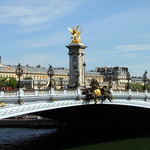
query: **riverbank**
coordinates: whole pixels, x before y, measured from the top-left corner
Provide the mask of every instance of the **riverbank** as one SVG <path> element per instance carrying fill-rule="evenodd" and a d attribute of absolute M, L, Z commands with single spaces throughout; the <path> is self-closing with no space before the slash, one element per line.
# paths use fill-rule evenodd
<path fill-rule="evenodd" d="M 37 128 L 56 128 L 62 125 L 61 124 L 61 123 L 57 121 L 53 120 L 48 120 L 50 119 L 46 120 L 37 120 L 39 119 L 35 120 L 30 120 L 16 119 L 18 120 L 12 119 L 5 119 L 7 120 L 3 119 L 5 120 L 0 120 L 0 126 L 1 128 L 5 127 L 6 129 L 6 127 L 13 128 L 17 127 L 22 128 L 34 128 L 32 127 Z"/>

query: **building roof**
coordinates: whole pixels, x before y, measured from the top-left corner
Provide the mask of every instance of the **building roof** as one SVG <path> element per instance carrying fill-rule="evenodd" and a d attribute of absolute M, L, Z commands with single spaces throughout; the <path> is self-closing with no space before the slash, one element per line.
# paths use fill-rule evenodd
<path fill-rule="evenodd" d="M 42 67 L 39 65 L 35 67 L 34 67 L 27 65 L 25 66 L 21 66 L 24 71 L 24 73 L 38 73 L 47 74 L 47 72 L 48 68 Z M 0 64 L 0 72 L 4 72 L 2 71 L 9 72 L 15 72 L 16 68 L 17 70 L 17 65 L 8 65 Z M 67 69 L 62 67 L 60 68 L 53 68 L 56 75 L 57 74 L 63 74 L 68 75 L 69 73 L 69 69 Z M 85 71 L 86 75 L 100 75 L 100 73 L 95 71 L 86 71 L 86 73 Z"/>

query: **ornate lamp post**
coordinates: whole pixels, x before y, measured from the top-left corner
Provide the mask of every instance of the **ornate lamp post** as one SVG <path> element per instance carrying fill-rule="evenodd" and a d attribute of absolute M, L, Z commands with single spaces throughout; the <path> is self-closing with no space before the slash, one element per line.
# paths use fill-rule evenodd
<path fill-rule="evenodd" d="M 84 69 L 84 89 L 86 87 L 85 80 L 85 71 L 86 63 L 84 61 L 83 65 Z"/>
<path fill-rule="evenodd" d="M 48 87 L 50 88 L 50 93 L 52 88 L 52 77 L 54 76 L 54 71 L 52 65 L 50 65 L 47 72 L 48 76 L 50 77 L 50 82 Z M 50 94 L 51 94 L 51 93 Z"/>
<path fill-rule="evenodd" d="M 80 74 L 78 69 L 75 70 L 76 83 L 76 84 L 77 89 L 80 85 L 79 84 L 78 78 L 79 79 Z"/>
<path fill-rule="evenodd" d="M 147 89 L 146 85 L 148 80 L 147 75 L 147 70 L 145 70 L 145 73 L 143 75 L 143 80 L 144 84 L 143 89 L 144 90 L 146 91 Z"/>
<path fill-rule="evenodd" d="M 19 79 L 18 82 L 17 88 L 20 89 L 21 87 L 21 83 L 20 85 L 21 81 L 20 83 L 20 78 L 23 74 L 24 73 L 22 68 L 21 67 L 20 62 L 17 67 L 15 72 Z"/>
<path fill-rule="evenodd" d="M 63 84 L 63 78 L 59 78 L 60 80 L 60 86 L 62 90 Z"/>
<path fill-rule="evenodd" d="M 128 91 L 130 88 L 130 82 L 129 82 L 131 79 L 129 71 L 127 71 L 126 78 L 128 80 L 127 87 Z"/>
<path fill-rule="evenodd" d="M 114 76 L 115 78 L 115 73 L 117 72 L 113 71 L 111 72 L 106 72 L 105 75 L 109 82 L 109 87 L 112 88 L 112 83 Z"/>
<path fill-rule="evenodd" d="M 21 104 L 21 100 L 20 91 L 21 85 L 20 78 L 23 74 L 24 73 L 22 68 L 21 67 L 20 63 L 19 63 L 15 71 L 15 72 L 18 77 L 19 78 L 17 87 L 18 89 L 18 97 L 19 95 L 18 103 Z"/>

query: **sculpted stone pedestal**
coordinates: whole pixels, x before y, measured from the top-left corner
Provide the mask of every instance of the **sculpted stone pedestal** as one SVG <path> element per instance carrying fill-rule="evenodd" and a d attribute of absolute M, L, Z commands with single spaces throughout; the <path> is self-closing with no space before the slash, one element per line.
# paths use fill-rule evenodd
<path fill-rule="evenodd" d="M 84 49 L 88 47 L 83 44 L 79 43 L 71 43 L 70 45 L 66 46 L 69 50 L 69 54 L 68 52 L 69 58 L 69 77 L 70 75 L 69 85 L 70 87 L 74 87 L 76 85 L 77 81 L 77 79 L 75 75 L 75 71 L 77 70 L 79 71 L 79 75 L 78 80 L 79 86 L 84 86 L 85 76 L 84 67 L 83 63 L 84 65 L 84 56 L 85 54 Z"/>

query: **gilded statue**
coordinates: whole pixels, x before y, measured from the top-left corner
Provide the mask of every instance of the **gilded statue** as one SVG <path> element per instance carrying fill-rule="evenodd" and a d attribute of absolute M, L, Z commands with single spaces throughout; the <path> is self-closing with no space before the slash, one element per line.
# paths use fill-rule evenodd
<path fill-rule="evenodd" d="M 68 29 L 72 35 L 71 39 L 73 39 L 72 42 L 73 43 L 81 43 L 81 39 L 80 36 L 83 29 L 80 31 L 78 31 L 79 25 L 75 28 L 73 26 L 73 29 L 69 28 Z"/>

